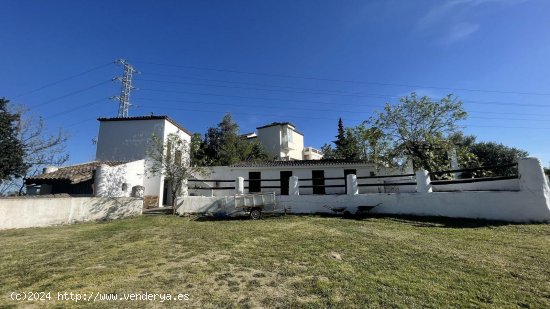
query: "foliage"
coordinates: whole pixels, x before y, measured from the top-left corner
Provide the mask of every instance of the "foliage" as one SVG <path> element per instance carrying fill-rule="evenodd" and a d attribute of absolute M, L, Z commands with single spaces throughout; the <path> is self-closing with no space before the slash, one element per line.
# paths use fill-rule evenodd
<path fill-rule="evenodd" d="M 371 124 L 372 120 L 363 122 L 361 125 L 355 126 L 352 130 L 356 140 L 358 141 L 361 155 L 361 159 L 365 160 L 373 164 L 378 168 L 383 166 L 386 167 L 396 167 L 405 163 L 405 162 L 399 160 L 398 156 L 394 153 L 394 149 L 391 148 L 391 142 L 387 137 L 383 130 Z M 371 125 L 368 128 L 367 125 Z"/>
<path fill-rule="evenodd" d="M 550 177 L 550 168 L 544 168 L 544 171 L 546 175 Z"/>
<path fill-rule="evenodd" d="M 490 166 L 503 165 L 518 162 L 518 160 L 526 157 L 529 155 L 527 151 L 512 147 L 506 146 L 500 143 L 490 142 L 481 142 L 479 143 L 474 143 L 470 148 L 471 153 L 476 156 L 479 166 Z M 483 176 L 503 175 L 504 176 L 516 173 L 515 168 L 508 168 L 504 169 L 491 171 L 484 171 Z"/>
<path fill-rule="evenodd" d="M 269 156 L 262 146 L 258 141 L 250 141 L 239 135 L 239 126 L 233 119 L 230 114 L 226 114 L 218 126 L 209 128 L 202 141 L 196 136 L 193 142 L 193 160 L 198 163 L 208 166 L 218 166 L 216 165 L 226 166 L 245 161 L 264 161 L 269 159 Z"/>
<path fill-rule="evenodd" d="M 351 128 L 344 128 L 343 122 L 341 118 L 339 118 L 338 125 L 338 133 L 334 142 L 335 148 L 328 144 L 325 144 L 321 149 L 324 159 L 334 159 L 357 160 L 361 160 L 361 150 L 358 139 Z"/>
<path fill-rule="evenodd" d="M 20 127 L 19 127 L 18 123 L 20 119 L 20 115 L 16 113 L 11 113 L 8 109 L 8 105 L 9 101 L 4 98 L 0 98 L 0 183 L 4 184 L 5 181 L 9 181 L 23 176 L 27 167 L 24 161 L 25 151 L 23 143 L 17 138 Z"/>
<path fill-rule="evenodd" d="M 203 168 L 192 164 L 190 153 L 190 144 L 178 134 L 170 133 L 164 142 L 162 138 L 153 135 L 151 139 L 151 143 L 147 153 L 150 162 L 146 172 L 152 175 L 163 175 L 166 179 L 170 181 L 170 188 L 172 199 L 173 212 L 176 213 L 176 198 L 181 191 L 185 182 L 188 178 L 196 175 L 205 173 Z"/>
<path fill-rule="evenodd" d="M 26 179 L 35 175 L 42 173 L 43 168 L 49 166 L 60 166 L 69 160 L 69 156 L 66 150 L 66 143 L 68 139 L 68 135 L 60 129 L 53 134 L 49 131 L 43 118 L 32 115 L 28 109 L 19 105 L 17 113 L 21 115 L 21 119 L 18 132 L 18 138 L 23 145 L 25 154 L 23 159 L 26 167 L 21 180 L 17 180 L 6 183 L 0 188 L 0 192 L 4 192 L 15 188 L 19 195 L 22 195 Z"/>
<path fill-rule="evenodd" d="M 523 150 L 513 147 L 506 146 L 500 143 L 490 142 L 478 142 L 480 143 L 475 143 L 470 147 L 470 151 L 476 156 L 481 166 L 485 166 L 502 165 L 516 162 L 520 159 L 525 158 L 529 155 L 527 151 Z"/>
<path fill-rule="evenodd" d="M 432 172 L 442 166 L 447 166 L 448 157 L 447 152 L 454 147 L 449 137 L 458 131 L 457 122 L 466 118 L 467 114 L 462 107 L 462 102 L 450 94 L 438 101 L 433 100 L 427 96 L 419 97 L 413 92 L 410 96 L 406 96 L 400 99 L 400 103 L 393 106 L 387 103 L 383 112 L 379 112 L 375 121 L 376 128 L 380 128 L 391 142 L 391 147 L 404 158 L 411 158 L 415 169 L 423 168 Z"/>

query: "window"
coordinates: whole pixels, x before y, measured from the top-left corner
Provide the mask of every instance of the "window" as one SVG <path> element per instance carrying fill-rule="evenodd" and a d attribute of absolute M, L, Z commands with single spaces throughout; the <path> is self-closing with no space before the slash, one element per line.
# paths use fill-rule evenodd
<path fill-rule="evenodd" d="M 167 162 L 171 162 L 172 156 L 172 143 L 169 141 L 168 141 L 166 149 L 166 154 Z"/>
<path fill-rule="evenodd" d="M 175 152 L 174 159 L 174 163 L 179 166 L 183 165 L 182 164 L 182 151 L 180 150 L 176 150 Z"/>
<path fill-rule="evenodd" d="M 293 143 L 293 130 L 291 128 L 287 127 L 287 139 L 289 143 Z"/>
<path fill-rule="evenodd" d="M 325 186 L 324 188 L 325 183 L 324 174 L 324 170 L 313 170 L 312 172 L 312 176 L 313 194 L 325 194 Z"/>
<path fill-rule="evenodd" d="M 261 192 L 261 172 L 249 172 L 249 193 L 257 192 Z"/>

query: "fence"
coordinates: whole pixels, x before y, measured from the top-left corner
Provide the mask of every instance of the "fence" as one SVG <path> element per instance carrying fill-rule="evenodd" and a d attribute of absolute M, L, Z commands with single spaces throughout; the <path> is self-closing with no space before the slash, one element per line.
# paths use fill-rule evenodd
<path fill-rule="evenodd" d="M 385 214 L 400 214 L 426 216 L 440 216 L 510 221 L 517 222 L 542 222 L 550 220 L 550 191 L 547 178 L 544 174 L 539 159 L 528 158 L 519 161 L 516 175 L 484 177 L 466 179 L 444 180 L 439 179 L 432 181 L 430 175 L 435 176 L 435 173 L 450 173 L 463 172 L 464 170 L 441 171 L 432 173 L 425 171 L 418 171 L 414 175 L 410 174 L 382 176 L 365 176 L 347 175 L 342 185 L 342 177 L 332 177 L 324 180 L 338 182 L 322 186 L 336 186 L 340 189 L 345 186 L 347 194 L 329 195 L 302 195 L 301 189 L 305 187 L 321 187 L 312 183 L 315 178 L 299 179 L 295 176 L 289 179 L 288 195 L 277 195 L 277 206 L 294 213 L 332 213 L 331 209 L 341 208 L 353 213 L 363 206 L 377 206 L 370 212 Z M 236 180 L 231 180 L 236 186 L 228 197 L 206 197 L 196 196 L 182 197 L 177 201 L 180 206 L 177 210 L 180 214 L 222 211 L 230 206 L 235 193 L 244 193 L 246 180 L 240 177 Z M 391 187 L 391 185 L 401 188 L 415 187 L 415 192 L 401 192 L 397 194 L 377 193 L 360 194 L 359 188 Z M 507 183 L 514 190 L 502 190 L 498 187 L 494 190 L 478 190 L 489 184 Z M 472 191 L 464 190 L 457 192 L 456 188 L 461 188 L 475 184 Z M 395 182 L 391 184 L 385 183 L 388 179 Z M 438 192 L 450 188 L 449 192 Z M 508 182 L 514 182 L 514 187 Z"/>
<path fill-rule="evenodd" d="M 517 163 L 497 166 L 486 166 L 462 169 L 438 171 L 429 173 L 429 185 L 432 191 L 441 192 L 466 191 L 519 191 L 519 185 Z M 280 178 L 243 179 L 244 186 L 242 188 L 243 192 L 269 192 L 278 191 L 278 195 L 289 195 L 292 186 L 298 188 L 298 194 L 305 195 L 346 194 L 347 176 L 343 177 L 325 177 L 297 178 L 298 183 L 291 186 L 289 178 L 282 181 Z M 397 174 L 393 175 L 382 175 L 356 176 L 356 180 L 359 194 L 380 193 L 407 193 L 418 192 L 418 185 L 417 174 Z M 189 187 L 195 195 L 221 196 L 234 194 L 238 187 L 235 180 L 203 179 L 189 179 Z M 497 175 L 496 171 L 505 171 L 506 176 L 478 177 L 486 174 Z M 443 179 L 452 174 L 452 177 L 467 175 L 471 178 L 451 179 Z M 485 170 L 489 173 L 478 173 Z M 427 181 L 423 178 L 422 182 Z M 204 184 L 199 186 L 196 184 Z"/>

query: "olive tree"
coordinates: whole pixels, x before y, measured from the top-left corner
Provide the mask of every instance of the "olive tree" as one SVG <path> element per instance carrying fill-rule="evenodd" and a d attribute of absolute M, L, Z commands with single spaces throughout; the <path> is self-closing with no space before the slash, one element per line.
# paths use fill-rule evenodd
<path fill-rule="evenodd" d="M 457 123 L 466 118 L 467 114 L 462 107 L 462 102 L 450 94 L 438 101 L 432 99 L 426 96 L 419 97 L 414 92 L 407 96 L 401 98 L 399 104 L 395 105 L 386 104 L 383 112 L 378 112 L 375 124 L 391 141 L 392 147 L 400 152 L 405 157 L 412 159 L 414 169 L 423 168 L 429 171 L 433 171 L 442 165 L 447 159 L 447 152 L 454 147 L 449 137 L 460 131 Z"/>
<path fill-rule="evenodd" d="M 185 182 L 190 177 L 205 173 L 204 168 L 191 164 L 190 147 L 190 143 L 177 134 L 170 133 L 165 140 L 154 135 L 152 136 L 150 146 L 147 152 L 149 164 L 146 171 L 148 174 L 158 176 L 163 175 L 166 179 L 170 181 L 170 190 L 172 198 L 173 214 L 176 214 L 176 197 L 181 192 Z"/>

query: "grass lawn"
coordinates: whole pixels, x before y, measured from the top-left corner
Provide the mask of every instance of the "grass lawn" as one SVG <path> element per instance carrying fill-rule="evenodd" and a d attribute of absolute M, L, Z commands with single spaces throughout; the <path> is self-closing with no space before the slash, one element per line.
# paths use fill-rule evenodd
<path fill-rule="evenodd" d="M 93 308 L 115 307 L 126 308 L 173 306 L 214 307 L 431 307 L 550 308 L 550 224 L 510 225 L 499 223 L 431 218 L 377 217 L 360 220 L 351 220 L 334 217 L 277 217 L 260 220 L 192 221 L 186 218 L 159 216 L 58 227 L 0 231 L 0 306 L 64 306 L 75 305 Z M 74 302 L 57 300 L 57 292 L 90 293 L 113 293 L 136 292 L 188 294 L 190 300 L 166 302 L 124 301 Z M 8 296 L 15 291 L 51 292 L 52 301 L 11 301 Z"/>

